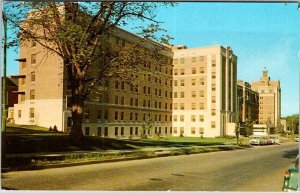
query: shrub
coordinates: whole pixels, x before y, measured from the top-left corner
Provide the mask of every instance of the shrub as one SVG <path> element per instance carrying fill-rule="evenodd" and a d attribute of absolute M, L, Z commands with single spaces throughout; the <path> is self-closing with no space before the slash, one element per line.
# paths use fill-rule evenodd
<path fill-rule="evenodd" d="M 48 131 L 51 131 L 49 132 L 53 131 L 52 127 L 50 126 Z"/>
<path fill-rule="evenodd" d="M 184 137 L 182 132 L 180 135 L 180 137 Z"/>
<path fill-rule="evenodd" d="M 54 132 L 58 132 L 57 127 L 58 126 L 54 125 L 53 130 Z"/>

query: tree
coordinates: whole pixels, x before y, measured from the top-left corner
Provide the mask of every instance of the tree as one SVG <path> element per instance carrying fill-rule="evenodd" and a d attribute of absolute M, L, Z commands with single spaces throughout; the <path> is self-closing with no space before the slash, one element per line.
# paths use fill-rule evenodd
<path fill-rule="evenodd" d="M 142 128 L 140 134 L 140 138 L 143 139 L 147 138 L 146 132 L 148 132 L 152 127 L 152 121 L 149 117 L 142 125 Z"/>
<path fill-rule="evenodd" d="M 99 91 L 96 87 L 98 82 L 104 79 L 117 78 L 121 78 L 129 82 L 134 81 L 131 76 L 134 72 L 138 72 L 141 65 L 155 61 L 158 63 L 166 62 L 166 58 L 159 54 L 162 48 L 158 46 L 154 48 L 146 48 L 142 46 L 148 37 L 166 44 L 170 38 L 168 35 L 156 35 L 156 32 L 166 32 L 159 27 L 161 22 L 156 20 L 155 9 L 159 6 L 173 6 L 175 3 L 133 2 L 84 2 L 80 3 L 70 2 L 59 3 L 55 2 L 13 2 L 6 3 L 4 9 L 11 27 L 16 37 L 10 37 L 11 45 L 26 44 L 33 42 L 40 44 L 48 51 L 61 57 L 63 62 L 69 88 L 71 92 L 70 103 L 73 123 L 70 134 L 74 141 L 79 142 L 83 140 L 82 123 L 84 107 L 84 101 L 92 99 L 95 96 L 99 95 Z M 119 28 L 138 21 L 146 22 L 148 25 L 137 26 L 140 31 L 139 35 L 143 36 L 144 38 L 123 48 L 111 46 L 107 41 L 110 35 L 117 32 Z"/>
<path fill-rule="evenodd" d="M 288 116 L 282 118 L 285 119 L 286 119 L 288 131 L 289 131 L 294 134 L 298 134 L 299 132 L 299 114 L 295 114 L 293 115 Z"/>

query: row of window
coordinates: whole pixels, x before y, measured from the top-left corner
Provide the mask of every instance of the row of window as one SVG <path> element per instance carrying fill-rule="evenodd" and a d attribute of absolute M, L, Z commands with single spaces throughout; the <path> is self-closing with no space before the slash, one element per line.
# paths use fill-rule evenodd
<path fill-rule="evenodd" d="M 201 56 L 197 57 L 185 58 L 173 59 L 173 64 L 184 64 L 187 63 L 185 62 L 189 60 L 193 63 L 199 62 L 201 63 L 206 61 L 207 56 Z M 214 54 L 212 57 L 212 63 L 216 63 L 215 56 Z"/>
<path fill-rule="evenodd" d="M 125 132 L 131 136 L 135 135 L 137 136 L 141 134 L 141 133 L 150 135 L 152 134 L 152 130 L 151 129 L 139 130 L 139 127 L 131 127 L 127 128 L 127 132 L 125 131 L 125 127 L 114 127 L 114 135 L 117 136 L 124 136 L 125 134 Z M 169 127 L 164 127 L 164 131 L 163 128 L 161 127 L 155 127 L 153 132 L 155 133 L 153 134 L 163 134 L 163 131 L 165 135 L 166 134 L 172 134 L 172 127 L 168 128 Z M 104 127 L 102 130 L 102 127 L 97 127 L 97 136 L 108 136 L 108 127 Z M 84 130 L 85 135 L 90 135 L 90 127 L 85 127 L 85 132 Z"/>
<path fill-rule="evenodd" d="M 185 98 L 185 92 L 183 91 L 179 92 L 174 92 L 174 98 L 178 98 L 178 93 L 180 93 L 180 98 Z M 196 98 L 197 96 L 197 91 L 191 91 L 191 95 L 189 95 L 193 98 Z M 204 97 L 204 90 L 200 90 L 199 93 L 199 97 Z M 211 96 L 214 97 L 216 96 Z"/>
<path fill-rule="evenodd" d="M 185 86 L 185 80 L 181 79 L 183 80 L 174 80 L 174 84 L 175 88 L 177 86 Z M 200 85 L 205 85 L 205 79 L 204 78 L 200 78 Z M 194 86 L 196 85 L 196 79 L 191 79 L 191 85 Z"/>
<path fill-rule="evenodd" d="M 177 118 L 179 117 L 180 122 L 184 122 L 185 115 L 184 117 L 184 115 L 180 115 L 176 116 L 178 115 L 173 115 L 173 119 L 175 123 L 176 122 L 179 120 Z M 191 122 L 196 122 L 196 115 L 191 115 Z M 204 122 L 204 115 L 199 115 L 199 122 Z"/>
<path fill-rule="evenodd" d="M 179 127 L 178 129 L 180 130 L 177 130 L 177 127 L 173 127 L 173 133 L 175 134 L 179 133 L 180 134 L 184 134 L 184 127 Z M 198 133 L 202 135 L 204 134 L 204 129 L 203 127 L 199 127 L 198 129 Z M 190 133 L 192 134 L 196 134 L 196 127 L 191 127 L 190 129 Z M 212 126 L 216 127 L 215 126 L 215 123 L 212 122 Z"/>
<path fill-rule="evenodd" d="M 205 67 L 200 67 L 200 69 L 199 67 L 197 71 L 197 68 L 185 69 L 187 68 L 178 69 L 174 69 L 174 71 L 173 75 L 185 75 L 187 70 L 191 70 L 189 71 L 191 72 L 186 74 L 202 74 L 206 73 Z M 216 64 L 214 63 L 213 62 L 212 67 L 216 67 Z M 214 73 L 216 72 L 211 72 Z"/>

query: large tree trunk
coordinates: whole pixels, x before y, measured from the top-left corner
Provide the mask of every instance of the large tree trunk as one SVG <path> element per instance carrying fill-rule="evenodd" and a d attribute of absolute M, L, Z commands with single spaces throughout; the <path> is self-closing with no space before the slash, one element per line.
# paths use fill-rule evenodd
<path fill-rule="evenodd" d="M 84 102 L 85 101 L 81 100 L 81 97 L 77 95 L 72 95 L 72 106 L 71 104 L 72 112 L 72 122 L 73 122 L 70 134 L 71 138 L 73 143 L 77 145 L 82 145 L 84 137 L 83 134 L 82 129 L 83 111 L 84 106 Z"/>

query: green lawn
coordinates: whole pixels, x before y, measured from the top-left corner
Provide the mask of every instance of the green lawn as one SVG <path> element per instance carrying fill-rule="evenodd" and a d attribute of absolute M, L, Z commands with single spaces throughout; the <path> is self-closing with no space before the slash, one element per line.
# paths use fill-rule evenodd
<path fill-rule="evenodd" d="M 8 154 L 28 153 L 51 152 L 71 151 L 82 150 L 91 150 L 95 151 L 100 150 L 110 150 L 133 149 L 160 147 L 205 146 L 217 145 L 221 145 L 225 143 L 236 143 L 236 139 L 218 138 L 204 138 L 182 137 L 165 137 L 161 138 L 137 139 L 129 140 L 131 139 L 123 139 L 107 138 L 90 136 L 86 136 L 82 146 L 79 147 L 73 144 L 68 134 L 57 132 L 49 132 L 47 128 L 39 127 L 35 126 L 13 125 L 8 125 L 6 132 L 6 150 Z"/>

